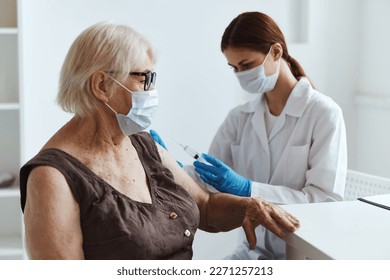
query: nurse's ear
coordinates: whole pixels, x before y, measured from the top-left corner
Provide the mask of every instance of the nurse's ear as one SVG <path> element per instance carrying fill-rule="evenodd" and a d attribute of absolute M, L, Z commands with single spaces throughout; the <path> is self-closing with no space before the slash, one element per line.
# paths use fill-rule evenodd
<path fill-rule="evenodd" d="M 278 43 L 276 43 L 272 45 L 272 49 L 271 53 L 274 61 L 276 61 L 281 58 L 283 54 L 283 50 L 282 46 Z"/>
<path fill-rule="evenodd" d="M 102 102 L 108 103 L 111 92 L 110 94 L 109 88 L 107 84 L 109 78 L 108 74 L 102 71 L 97 71 L 91 75 L 90 81 L 90 85 L 93 95 L 99 100 L 104 101 Z"/>

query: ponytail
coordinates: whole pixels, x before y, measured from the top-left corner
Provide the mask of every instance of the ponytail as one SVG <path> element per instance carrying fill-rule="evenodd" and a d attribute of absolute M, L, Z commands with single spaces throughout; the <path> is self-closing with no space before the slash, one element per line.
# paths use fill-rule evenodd
<path fill-rule="evenodd" d="M 298 79 L 303 76 L 306 76 L 305 72 L 302 67 L 297 60 L 292 57 L 291 56 L 287 54 L 285 59 L 288 64 L 289 67 L 292 73 L 296 79 Z"/>
<path fill-rule="evenodd" d="M 292 57 L 288 54 L 283 54 L 283 57 L 286 61 L 292 73 L 297 80 L 298 80 L 302 77 L 307 77 L 309 80 L 313 88 L 315 88 L 312 82 L 307 76 L 303 68 L 297 60 Z"/>

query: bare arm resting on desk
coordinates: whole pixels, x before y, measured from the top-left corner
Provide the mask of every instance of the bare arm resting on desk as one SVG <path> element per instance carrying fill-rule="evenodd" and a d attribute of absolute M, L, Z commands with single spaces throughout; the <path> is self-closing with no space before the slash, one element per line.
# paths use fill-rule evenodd
<path fill-rule="evenodd" d="M 296 218 L 280 207 L 260 198 L 244 198 L 228 194 L 216 193 L 212 194 L 196 184 L 191 177 L 178 166 L 176 162 L 168 152 L 160 146 L 157 145 L 163 163 L 173 174 L 176 182 L 188 191 L 194 198 L 199 208 L 201 217 L 200 224 L 200 229 L 211 232 L 226 231 L 243 226 L 246 235 L 251 248 L 254 248 L 256 244 L 255 228 L 259 225 L 263 225 L 281 238 L 285 237 L 283 229 L 293 232 L 299 227 L 299 222 Z"/>

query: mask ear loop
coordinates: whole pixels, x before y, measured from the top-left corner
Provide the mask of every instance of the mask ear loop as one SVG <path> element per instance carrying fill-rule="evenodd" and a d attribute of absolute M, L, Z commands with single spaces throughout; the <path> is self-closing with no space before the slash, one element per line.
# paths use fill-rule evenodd
<path fill-rule="evenodd" d="M 114 78 L 110 75 L 108 74 L 109 77 L 117 83 L 123 88 L 130 93 L 133 94 L 133 92 L 131 91 L 120 82 Z M 115 114 L 118 114 L 111 106 L 104 102 L 106 106 L 112 110 Z"/>
<path fill-rule="evenodd" d="M 261 64 L 262 65 L 264 65 L 268 57 L 272 50 L 272 44 L 266 56 Z"/>
<path fill-rule="evenodd" d="M 103 103 L 116 114 L 118 114 L 112 107 L 105 102 Z"/>
<path fill-rule="evenodd" d="M 284 53 L 282 53 L 279 58 L 278 61 L 279 59 L 278 65 L 276 70 L 277 72 L 280 71 L 280 67 L 282 58 L 282 54 Z"/>
<path fill-rule="evenodd" d="M 274 43 L 272 46 L 271 44 L 271 46 L 268 54 L 267 54 L 268 56 L 269 52 L 270 54 L 273 48 L 273 45 L 275 45 L 275 44 L 278 45 L 280 47 L 282 46 L 278 43 Z M 284 51 L 282 47 L 281 53 L 282 51 L 282 54 L 281 54 L 279 59 L 281 59 L 283 55 L 283 51 Z M 290 58 L 290 55 L 288 55 L 288 59 L 287 60 L 291 59 Z"/>
<path fill-rule="evenodd" d="M 273 47 L 273 45 L 271 45 L 271 46 L 268 53 L 267 54 L 262 64 L 260 65 L 263 65 L 271 52 Z M 277 60 L 279 60 L 277 68 L 275 71 L 275 73 L 279 71 L 281 61 L 281 57 Z"/>
<path fill-rule="evenodd" d="M 130 90 L 120 82 L 114 78 L 110 75 L 108 75 L 109 77 L 117 83 L 123 88 L 127 91 L 131 93 L 131 94 L 134 93 Z"/>

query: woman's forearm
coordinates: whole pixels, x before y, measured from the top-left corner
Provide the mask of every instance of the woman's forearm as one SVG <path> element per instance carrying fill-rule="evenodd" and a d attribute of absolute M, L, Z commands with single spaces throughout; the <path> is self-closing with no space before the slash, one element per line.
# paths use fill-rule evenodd
<path fill-rule="evenodd" d="M 217 232 L 222 231 L 228 231 L 241 226 L 243 222 L 247 208 L 248 200 L 244 198 L 223 193 L 211 193 L 209 197 L 208 202 L 206 208 L 205 218 L 205 222 L 201 223 L 200 227 L 202 230 L 209 231 Z"/>
<path fill-rule="evenodd" d="M 251 198 L 241 197 L 220 193 L 213 193 L 209 195 L 204 214 L 202 215 L 200 228 L 206 231 L 214 232 L 223 231 L 228 231 L 238 227 L 242 226 L 245 232 L 250 248 L 254 248 L 256 244 L 256 240 L 255 227 L 262 225 L 281 238 L 285 238 L 285 231 L 294 232 L 299 226 L 299 220 L 280 207 L 260 198 Z"/>

